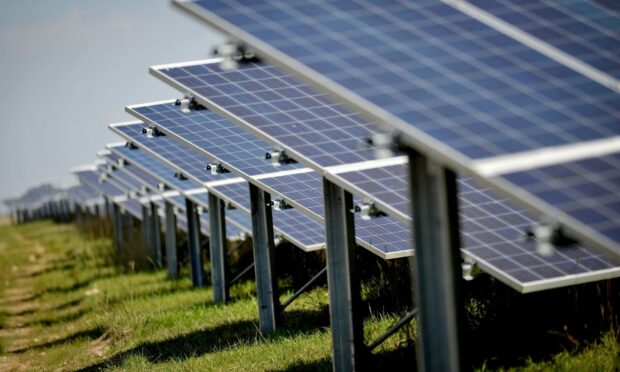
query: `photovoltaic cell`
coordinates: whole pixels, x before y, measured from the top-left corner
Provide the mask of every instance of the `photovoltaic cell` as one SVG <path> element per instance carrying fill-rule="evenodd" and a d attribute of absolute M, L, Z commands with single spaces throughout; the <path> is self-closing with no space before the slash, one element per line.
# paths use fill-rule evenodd
<path fill-rule="evenodd" d="M 507 200 L 497 197 L 491 190 L 479 187 L 470 178 L 460 178 L 458 182 L 463 254 L 473 258 L 481 268 L 514 288 L 523 292 L 528 292 L 612 277 L 620 276 L 620 262 L 581 245 L 572 245 L 564 247 L 557 247 L 553 256 L 547 257 L 541 255 L 536 251 L 535 241 L 525 239 L 525 232 L 537 223 L 536 217 Z M 407 164 L 402 164 L 381 168 L 380 173 L 373 169 L 339 174 L 344 178 L 355 181 L 357 186 L 374 195 L 384 205 L 388 204 L 404 213 L 410 214 L 409 185 L 407 178 Z"/>
<path fill-rule="evenodd" d="M 163 103 L 163 104 L 143 106 L 131 106 L 127 108 L 128 112 L 142 119 L 155 125 L 166 133 L 177 137 L 197 149 L 207 153 L 208 157 L 219 159 L 225 168 L 231 168 L 233 163 L 238 170 L 248 176 L 301 167 L 297 164 L 287 164 L 277 168 L 273 167 L 269 161 L 265 159 L 265 153 L 271 150 L 271 146 L 209 110 L 195 110 L 189 113 L 183 113 L 180 108 L 172 103 Z"/>
<path fill-rule="evenodd" d="M 576 0 L 557 2 L 535 1 L 524 2 L 513 0 L 490 1 L 486 0 L 468 0 L 473 4 L 487 12 L 538 39 L 588 64 L 595 68 L 612 76 L 616 79 L 620 79 L 620 62 L 618 58 L 620 51 L 620 13 L 612 11 L 592 1 Z"/>
<path fill-rule="evenodd" d="M 611 240 L 620 244 L 620 153 L 614 153 L 608 155 L 584 159 L 572 162 L 557 164 L 503 175 L 502 178 L 525 189 L 541 201 L 559 210 L 591 228 L 602 233 Z"/>

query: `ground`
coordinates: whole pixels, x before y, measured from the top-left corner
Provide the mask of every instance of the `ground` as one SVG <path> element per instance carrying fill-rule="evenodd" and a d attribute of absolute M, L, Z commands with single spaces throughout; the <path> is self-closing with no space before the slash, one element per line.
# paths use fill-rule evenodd
<path fill-rule="evenodd" d="M 210 289 L 192 289 L 188 278 L 169 280 L 163 270 L 133 272 L 125 266 L 114 265 L 109 259 L 110 240 L 81 235 L 74 226 L 40 222 L 18 226 L 8 225 L 5 220 L 0 227 L 0 371 L 69 370 L 331 370 L 331 351 L 326 287 L 321 286 L 305 294 L 287 310 L 283 325 L 275 335 L 262 337 L 258 331 L 257 306 L 251 279 L 232 287 L 232 301 L 225 305 L 214 305 Z M 565 351 L 541 361 L 522 361 L 518 367 L 528 370 L 611 370 L 618 368 L 617 343 L 613 333 L 607 333 L 596 342 L 575 352 Z M 380 369 L 412 368 L 415 321 L 373 352 L 372 366 Z M 376 312 L 365 320 L 366 343 L 370 342 L 397 320 L 397 315 Z M 477 367 L 484 370 L 488 364 L 482 363 Z"/>

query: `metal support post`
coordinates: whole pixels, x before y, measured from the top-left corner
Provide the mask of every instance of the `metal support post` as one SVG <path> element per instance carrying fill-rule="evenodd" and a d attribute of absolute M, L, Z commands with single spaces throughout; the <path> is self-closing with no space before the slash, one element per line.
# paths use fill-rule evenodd
<path fill-rule="evenodd" d="M 177 278 L 179 274 L 179 268 L 177 252 L 177 228 L 176 217 L 174 211 L 174 206 L 169 201 L 165 201 L 165 210 L 166 232 L 166 255 L 168 274 L 169 278 Z"/>
<path fill-rule="evenodd" d="M 117 203 L 112 203 L 112 219 L 113 223 L 114 237 L 116 253 L 118 254 L 122 251 L 123 241 L 123 220 L 120 207 Z"/>
<path fill-rule="evenodd" d="M 142 204 L 141 208 L 142 212 L 142 225 L 141 223 L 142 230 L 142 234 L 143 252 L 145 256 L 150 257 L 152 252 L 151 247 L 152 240 L 151 239 L 151 231 L 150 214 L 149 216 L 150 209 L 147 204 Z"/>
<path fill-rule="evenodd" d="M 229 300 L 228 270 L 226 248 L 227 248 L 225 210 L 225 205 L 218 197 L 209 192 L 209 207 L 210 243 L 211 278 L 213 290 L 213 298 L 215 303 L 222 303 Z"/>
<path fill-rule="evenodd" d="M 326 255 L 330 309 L 330 316 L 332 335 L 333 371 L 351 371 L 364 366 L 364 358 L 366 353 L 364 343 L 362 318 L 360 313 L 361 303 L 360 285 L 355 266 L 355 239 L 354 232 L 353 199 L 351 194 L 323 177 L 325 212 L 326 244 Z"/>
<path fill-rule="evenodd" d="M 409 156 L 414 227 L 416 250 L 413 267 L 416 293 L 416 302 L 419 309 L 419 326 L 420 332 L 417 350 L 419 370 L 427 371 L 458 371 L 462 366 L 460 347 L 460 339 L 462 320 L 462 304 L 458 298 L 459 274 L 459 236 L 457 190 L 455 173 L 419 154 L 412 151 Z"/>
<path fill-rule="evenodd" d="M 200 225 L 199 216 L 194 203 L 190 200 L 186 198 L 185 200 L 186 204 L 186 210 L 188 230 L 188 243 L 192 282 L 194 287 L 203 287 L 205 284 L 205 275 L 203 267 L 203 261 L 201 253 L 200 232 Z"/>
<path fill-rule="evenodd" d="M 162 248 L 161 235 L 161 225 L 159 215 L 157 209 L 157 205 L 151 201 L 150 205 L 151 243 L 152 248 L 153 252 L 153 259 L 157 267 L 160 268 L 163 266 Z"/>
<path fill-rule="evenodd" d="M 277 323 L 279 322 L 280 310 L 277 282 L 275 274 L 275 250 L 272 217 L 272 212 L 270 204 L 270 194 L 260 189 L 251 183 L 249 186 L 253 235 L 253 247 L 257 293 L 257 297 L 259 309 L 259 320 L 260 330 L 262 334 L 270 333 L 276 330 Z"/>

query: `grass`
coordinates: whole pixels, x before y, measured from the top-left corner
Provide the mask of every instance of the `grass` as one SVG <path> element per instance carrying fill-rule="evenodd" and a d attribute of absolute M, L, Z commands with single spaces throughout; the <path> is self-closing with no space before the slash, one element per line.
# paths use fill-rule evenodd
<path fill-rule="evenodd" d="M 282 325 L 275 334 L 263 338 L 258 331 L 257 306 L 252 280 L 236 284 L 231 290 L 233 301 L 225 305 L 214 305 L 210 288 L 193 289 L 187 277 L 171 281 L 162 270 L 133 272 L 130 266 L 113 265 L 109 258 L 111 244 L 108 239 L 89 237 L 79 233 L 73 225 L 58 225 L 48 222 L 39 222 L 18 226 L 0 224 L 0 370 L 202 370 L 331 370 L 331 345 L 326 287 L 322 285 L 303 295 L 288 308 Z M 521 357 L 516 363 L 498 364 L 488 354 L 475 363 L 480 369 L 519 367 L 526 370 L 613 370 L 619 366 L 617 340 L 609 331 L 592 343 L 581 342 L 578 347 L 536 359 Z M 378 369 L 405 369 L 414 364 L 415 320 L 374 351 L 368 366 Z M 399 306 L 385 306 L 385 299 L 366 294 L 367 309 L 364 330 L 366 342 L 371 342 L 397 320 Z M 375 295 L 380 286 L 371 281 L 364 284 L 363 291 Z M 470 299 L 472 309 L 482 318 L 481 303 Z M 283 299 L 291 294 L 292 285 L 282 295 Z"/>

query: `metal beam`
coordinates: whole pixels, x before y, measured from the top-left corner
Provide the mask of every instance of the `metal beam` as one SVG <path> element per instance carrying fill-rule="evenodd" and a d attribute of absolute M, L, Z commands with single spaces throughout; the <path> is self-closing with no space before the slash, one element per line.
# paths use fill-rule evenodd
<path fill-rule="evenodd" d="M 150 202 L 150 219 L 151 229 L 150 227 L 151 235 L 151 244 L 153 255 L 153 259 L 158 269 L 163 266 L 162 248 L 161 235 L 161 225 L 159 215 L 157 210 L 157 206 L 154 202 Z"/>
<path fill-rule="evenodd" d="M 226 249 L 227 245 L 226 232 L 225 209 L 225 203 L 212 193 L 208 194 L 209 200 L 210 247 L 211 277 L 213 292 L 213 298 L 215 303 L 222 303 L 229 300 L 229 286 L 227 280 L 228 274 L 228 270 Z"/>
<path fill-rule="evenodd" d="M 327 267 L 324 267 L 307 282 L 292 295 L 281 305 L 282 311 L 287 307 L 293 302 L 302 294 L 314 285 L 327 271 Z"/>
<path fill-rule="evenodd" d="M 277 283 L 275 272 L 275 251 L 270 194 L 260 189 L 251 183 L 249 186 L 251 206 L 251 211 L 253 235 L 253 247 L 257 293 L 258 304 L 259 308 L 259 320 L 260 330 L 262 334 L 266 334 L 275 331 L 280 315 L 280 308 Z"/>
<path fill-rule="evenodd" d="M 252 269 L 254 268 L 254 262 L 253 262 L 250 264 L 244 269 L 235 277 L 230 281 L 229 285 L 232 285 L 237 282 L 246 274 Z"/>
<path fill-rule="evenodd" d="M 330 308 L 330 316 L 332 335 L 333 371 L 352 371 L 358 368 L 363 370 L 366 351 L 363 342 L 363 326 L 360 311 L 361 306 L 360 285 L 355 266 L 355 246 L 353 206 L 353 199 L 351 194 L 323 177 L 325 212 L 326 244 L 326 254 Z"/>
<path fill-rule="evenodd" d="M 177 250 L 178 249 L 177 242 L 177 226 L 176 217 L 174 211 L 174 206 L 169 201 L 165 201 L 165 210 L 166 232 L 166 257 L 168 274 L 169 278 L 177 278 L 179 275 L 179 268 Z"/>
<path fill-rule="evenodd" d="M 122 251 L 123 243 L 123 220 L 120 207 L 117 203 L 112 203 L 112 218 L 114 233 L 114 238 L 116 253 L 118 254 Z"/>
<path fill-rule="evenodd" d="M 142 204 L 141 208 L 142 212 L 142 225 L 141 223 L 142 230 L 142 234 L 143 252 L 145 256 L 152 258 L 152 251 L 151 242 L 152 244 L 151 235 L 151 226 L 149 213 L 151 208 L 146 204 Z"/>
<path fill-rule="evenodd" d="M 419 370 L 430 371 L 458 371 L 462 366 L 462 356 L 460 350 L 460 342 L 462 320 L 462 303 L 458 297 L 459 276 L 459 238 L 457 189 L 455 173 L 419 154 L 411 150 L 410 157 L 410 181 L 411 185 L 416 252 L 412 266 L 415 278 L 416 302 L 419 309 L 419 325 L 420 333 L 417 348 Z"/>
<path fill-rule="evenodd" d="M 200 224 L 199 217 L 196 206 L 190 199 L 185 198 L 188 230 L 188 247 L 189 251 L 191 275 L 192 283 L 194 287 L 205 287 L 205 275 L 203 267 L 203 261 L 201 252 L 200 231 Z"/>

